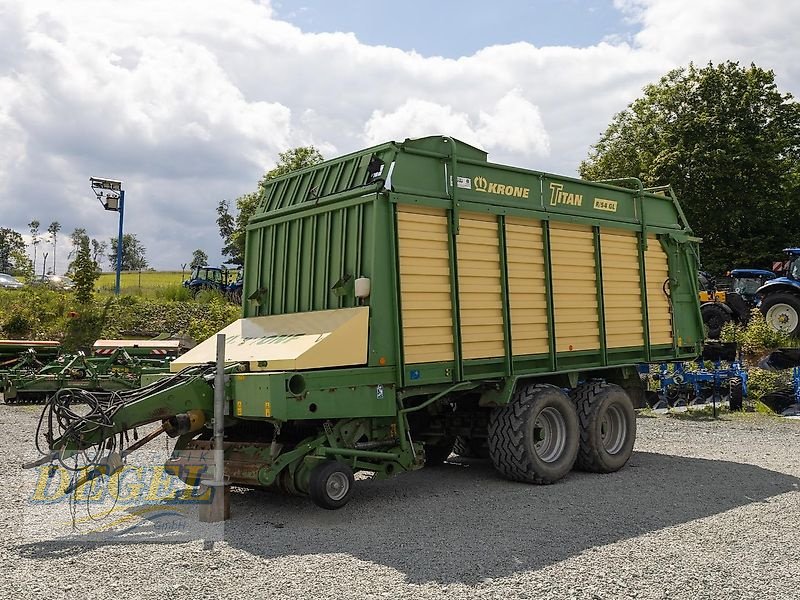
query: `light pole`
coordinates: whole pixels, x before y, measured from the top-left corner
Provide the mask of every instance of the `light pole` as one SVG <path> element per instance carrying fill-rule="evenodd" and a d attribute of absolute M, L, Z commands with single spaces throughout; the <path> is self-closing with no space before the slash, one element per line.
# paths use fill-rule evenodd
<path fill-rule="evenodd" d="M 105 210 L 119 212 L 119 220 L 116 265 L 115 296 L 120 294 L 120 280 L 122 260 L 124 207 L 125 192 L 122 188 L 122 181 L 94 177 L 90 177 L 90 181 L 92 189 Z"/>

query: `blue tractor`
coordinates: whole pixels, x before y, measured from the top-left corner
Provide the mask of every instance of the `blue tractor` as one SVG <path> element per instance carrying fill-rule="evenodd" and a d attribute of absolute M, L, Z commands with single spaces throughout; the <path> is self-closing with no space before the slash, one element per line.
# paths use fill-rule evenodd
<path fill-rule="evenodd" d="M 227 271 L 220 268 L 207 266 L 194 267 L 188 279 L 183 282 L 184 286 L 189 289 L 193 297 L 203 290 L 216 290 L 224 293 L 227 287 L 228 279 Z"/>
<path fill-rule="evenodd" d="M 731 280 L 730 287 L 731 291 L 740 295 L 750 307 L 756 307 L 759 301 L 758 290 L 769 281 L 774 279 L 778 276 L 772 271 L 761 269 L 738 268 L 730 271 L 730 276 Z"/>
<path fill-rule="evenodd" d="M 800 248 L 788 248 L 783 251 L 787 254 L 787 260 L 777 265 L 782 275 L 769 280 L 755 291 L 760 299 L 759 307 L 768 325 L 775 330 L 794 336 L 800 336 Z"/>
<path fill-rule="evenodd" d="M 725 277 L 715 278 L 704 272 L 699 272 L 699 286 L 702 318 L 705 326 L 708 339 L 719 339 L 723 326 L 730 321 L 743 325 L 749 321 L 750 311 L 758 305 L 758 296 L 756 292 L 768 281 L 778 276 L 771 271 L 756 269 L 740 269 L 731 270 Z"/>

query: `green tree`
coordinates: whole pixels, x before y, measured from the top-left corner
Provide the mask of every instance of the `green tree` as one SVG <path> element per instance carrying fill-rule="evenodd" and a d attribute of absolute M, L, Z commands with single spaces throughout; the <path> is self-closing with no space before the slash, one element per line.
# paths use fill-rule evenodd
<path fill-rule="evenodd" d="M 14 274 L 19 268 L 20 257 L 25 255 L 26 246 L 20 233 L 10 228 L 0 228 L 0 272 L 10 274 Z"/>
<path fill-rule="evenodd" d="M 32 220 L 28 225 L 30 231 L 31 237 L 31 244 L 33 247 L 34 254 L 32 267 L 35 273 L 35 269 L 37 260 L 37 251 L 39 243 L 41 242 L 39 229 L 40 225 L 40 221 L 36 220 Z"/>
<path fill-rule="evenodd" d="M 200 249 L 196 249 L 193 253 L 191 262 L 189 266 L 193 269 L 196 267 L 202 267 L 208 265 L 208 256 L 204 251 Z"/>
<path fill-rule="evenodd" d="M 67 256 L 70 261 L 67 270 L 69 272 L 73 272 L 75 268 L 75 262 L 77 255 L 80 250 L 81 244 L 84 238 L 88 241 L 89 239 L 85 228 L 75 228 L 70 235 L 71 245 L 72 248 Z"/>
<path fill-rule="evenodd" d="M 231 214 L 231 203 L 227 200 L 220 201 L 217 207 L 217 222 L 223 242 L 222 253 L 229 258 L 228 262 L 242 266 L 244 259 L 246 228 L 249 220 L 255 212 L 267 182 L 290 172 L 317 164 L 323 160 L 321 153 L 313 146 L 302 146 L 280 153 L 277 165 L 265 173 L 258 183 L 256 191 L 245 194 L 234 200 L 236 215 Z"/>
<path fill-rule="evenodd" d="M 58 233 L 61 229 L 61 225 L 58 221 L 53 221 L 48 228 L 48 233 L 50 234 L 53 246 L 53 264 L 52 273 L 57 275 L 56 266 L 56 258 L 57 236 Z"/>
<path fill-rule="evenodd" d="M 73 263 L 73 276 L 75 283 L 75 293 L 77 301 L 82 304 L 86 305 L 92 302 L 94 286 L 99 274 L 96 267 L 96 262 L 92 260 L 90 249 L 89 237 L 84 235 L 78 239 L 78 246 Z"/>
<path fill-rule="evenodd" d="M 100 270 L 100 259 L 107 251 L 108 246 L 107 242 L 98 240 L 93 238 L 91 239 L 92 255 L 92 259 L 95 263 L 98 271 Z"/>
<path fill-rule="evenodd" d="M 137 234 L 124 234 L 123 237 L 121 270 L 126 271 L 140 271 L 148 267 L 148 262 L 146 258 L 146 249 L 138 239 Z M 110 250 L 107 257 L 112 269 L 116 270 L 117 244 L 117 238 L 110 238 Z"/>
<path fill-rule="evenodd" d="M 800 107 L 790 94 L 781 93 L 775 84 L 773 72 L 753 65 L 742 67 L 732 62 L 698 68 L 694 64 L 668 72 L 658 83 L 645 86 L 643 95 L 615 117 L 580 166 L 581 177 L 596 180 L 635 176 L 647 186 L 671 184 L 681 202 L 691 227 L 704 241 L 701 250 L 705 269 L 720 273 L 732 267 L 769 267 L 783 247 L 797 242 L 800 220 Z"/>
<path fill-rule="evenodd" d="M 16 248 L 11 252 L 11 260 L 13 267 L 10 273 L 11 274 L 27 281 L 31 281 L 34 274 L 33 264 L 24 249 Z"/>

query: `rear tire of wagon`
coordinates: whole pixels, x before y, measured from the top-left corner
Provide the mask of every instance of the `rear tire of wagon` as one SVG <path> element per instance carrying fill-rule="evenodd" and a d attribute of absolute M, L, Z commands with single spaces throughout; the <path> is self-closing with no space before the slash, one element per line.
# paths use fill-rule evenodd
<path fill-rule="evenodd" d="M 506 478 L 516 481 L 539 484 L 551 484 L 563 478 L 572 468 L 577 456 L 579 431 L 577 415 L 571 401 L 562 390 L 552 385 L 544 384 L 528 384 L 518 389 L 508 405 L 494 409 L 490 417 L 488 433 L 489 453 L 495 469 Z"/>
<path fill-rule="evenodd" d="M 573 390 L 570 394 L 574 402 L 580 423 L 580 440 L 576 468 L 589 472 L 608 473 L 621 469 L 627 462 L 631 456 L 636 435 L 636 417 L 630 397 L 619 385 L 596 381 L 584 383 Z"/>

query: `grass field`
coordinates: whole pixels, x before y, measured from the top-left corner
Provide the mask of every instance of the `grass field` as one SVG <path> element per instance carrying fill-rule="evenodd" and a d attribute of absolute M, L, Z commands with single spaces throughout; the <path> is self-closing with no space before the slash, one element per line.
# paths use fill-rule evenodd
<path fill-rule="evenodd" d="M 184 277 L 188 277 L 188 270 L 184 275 L 179 271 L 143 271 L 141 275 L 137 272 L 122 272 L 120 286 L 122 295 L 148 295 L 147 292 L 154 292 L 160 289 L 181 285 Z M 95 289 L 100 292 L 109 292 L 113 293 L 115 285 L 115 272 L 101 274 L 95 285 Z"/>

